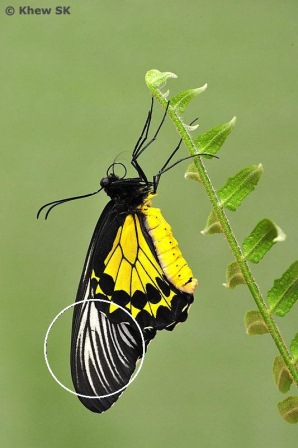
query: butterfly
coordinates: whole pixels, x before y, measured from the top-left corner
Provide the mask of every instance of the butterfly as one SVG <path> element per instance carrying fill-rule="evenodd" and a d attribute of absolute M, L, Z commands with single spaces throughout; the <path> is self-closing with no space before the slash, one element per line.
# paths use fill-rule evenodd
<path fill-rule="evenodd" d="M 172 331 L 178 323 L 183 322 L 187 319 L 189 308 L 194 299 L 193 294 L 198 283 L 182 254 L 173 235 L 171 226 L 167 222 L 159 209 L 152 206 L 162 174 L 189 157 L 170 163 L 181 144 L 181 140 L 160 171 L 149 181 L 139 162 L 139 157 L 155 140 L 165 120 L 167 109 L 153 137 L 148 138 L 153 110 L 153 100 L 144 126 L 132 153 L 131 163 L 137 173 L 136 178 L 126 178 L 126 167 L 121 162 L 114 162 L 108 169 L 106 175 L 100 182 L 100 189 L 93 193 L 52 202 L 44 205 L 38 212 L 38 216 L 45 207 L 49 207 L 46 214 L 46 218 L 53 207 L 67 201 L 90 196 L 104 190 L 110 199 L 100 216 L 91 239 L 79 285 L 74 310 L 72 325 L 70 365 L 73 384 L 80 400 L 86 408 L 95 413 L 101 413 L 109 409 L 118 399 L 127 386 L 136 368 L 137 361 L 144 356 L 144 350 L 160 330 Z M 125 169 L 123 177 L 114 173 L 119 164 Z M 141 334 L 136 326 L 137 321 Z"/>

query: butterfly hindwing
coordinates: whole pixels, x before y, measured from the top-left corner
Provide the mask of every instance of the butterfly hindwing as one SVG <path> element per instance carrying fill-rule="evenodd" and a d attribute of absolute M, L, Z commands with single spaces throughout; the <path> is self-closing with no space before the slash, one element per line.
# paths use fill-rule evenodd
<path fill-rule="evenodd" d="M 171 284 L 165 276 L 158 260 L 153 242 L 144 225 L 144 219 L 140 210 L 138 213 L 128 214 L 123 223 L 118 229 L 111 249 L 102 263 L 102 257 L 95 257 L 91 277 L 91 289 L 95 297 L 112 301 L 112 305 L 106 305 L 106 311 L 112 321 L 117 322 L 127 321 L 127 316 L 115 304 L 125 307 L 143 328 L 163 329 L 180 321 L 180 315 L 190 302 L 190 294 L 186 294 L 180 291 Z"/>
<path fill-rule="evenodd" d="M 100 413 L 110 408 L 122 393 L 124 387 L 126 387 L 135 369 L 136 361 L 142 354 L 142 344 L 140 334 L 133 330 L 132 326 L 126 323 L 115 324 L 110 322 L 108 318 L 98 310 L 98 305 L 96 302 L 86 301 L 81 308 L 81 314 L 80 325 L 75 336 L 75 343 L 72 348 L 72 376 L 76 391 L 81 394 L 89 396 L 95 396 L 103 398 L 91 398 L 79 397 L 82 402 L 89 410 Z M 112 395 L 106 397 L 104 396 L 112 393 Z"/>

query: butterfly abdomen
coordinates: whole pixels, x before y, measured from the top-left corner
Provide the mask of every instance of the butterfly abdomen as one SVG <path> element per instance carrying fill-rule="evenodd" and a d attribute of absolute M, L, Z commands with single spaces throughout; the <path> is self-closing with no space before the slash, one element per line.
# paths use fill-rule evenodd
<path fill-rule="evenodd" d="M 142 213 L 145 215 L 144 222 L 145 226 L 153 242 L 159 262 L 164 273 L 168 280 L 179 290 L 193 295 L 193 293 L 198 283 L 197 279 L 193 278 L 193 274 L 182 254 L 180 249 L 179 249 L 177 240 L 174 238 L 171 227 L 163 217 L 159 208 L 152 208 L 149 200 L 142 209 Z"/>

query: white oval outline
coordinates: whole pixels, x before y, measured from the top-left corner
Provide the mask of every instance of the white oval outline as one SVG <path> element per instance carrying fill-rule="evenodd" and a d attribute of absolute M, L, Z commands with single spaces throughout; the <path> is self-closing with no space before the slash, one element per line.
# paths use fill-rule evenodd
<path fill-rule="evenodd" d="M 130 313 L 127 309 L 109 300 L 99 299 L 88 299 L 89 302 L 104 302 L 109 304 L 113 304 L 120 308 L 133 319 L 141 336 L 142 344 L 142 355 L 140 363 L 137 370 L 126 385 L 116 391 L 109 394 L 99 396 L 95 395 L 90 396 L 86 395 L 80 394 L 70 389 L 60 382 L 53 372 L 50 366 L 47 355 L 47 346 L 49 334 L 54 324 L 57 320 L 64 312 L 73 307 L 79 304 L 86 303 L 86 299 L 84 300 L 78 301 L 66 307 L 61 311 L 55 317 L 49 326 L 45 336 L 44 343 L 44 356 L 45 362 L 49 371 L 51 375 L 58 384 L 65 390 L 70 393 L 79 397 L 91 399 L 99 399 L 108 397 L 117 394 L 122 391 L 126 389 L 135 379 L 139 373 L 143 365 L 146 350 L 144 337 L 140 326 L 134 317 Z"/>

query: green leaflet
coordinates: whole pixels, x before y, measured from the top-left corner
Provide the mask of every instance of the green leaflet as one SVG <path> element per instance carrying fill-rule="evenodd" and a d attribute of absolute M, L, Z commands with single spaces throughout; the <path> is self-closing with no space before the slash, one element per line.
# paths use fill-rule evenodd
<path fill-rule="evenodd" d="M 292 424 L 297 423 L 298 423 L 298 397 L 296 396 L 292 396 L 277 404 L 281 415 L 287 422 Z"/>
<path fill-rule="evenodd" d="M 245 279 L 237 262 L 232 262 L 227 266 L 226 273 L 226 283 L 223 285 L 227 288 L 228 288 L 232 289 L 241 284 L 246 284 L 246 283 Z"/>
<path fill-rule="evenodd" d="M 200 232 L 204 235 L 209 235 L 217 233 L 223 233 L 222 227 L 221 226 L 219 222 L 216 214 L 214 210 L 209 214 L 205 228 Z"/>
<path fill-rule="evenodd" d="M 207 83 L 205 85 L 199 88 L 194 89 L 190 89 L 183 91 L 180 92 L 170 100 L 171 107 L 175 110 L 175 112 L 179 115 L 183 114 L 187 106 L 192 99 L 199 94 L 205 91 L 207 87 Z"/>
<path fill-rule="evenodd" d="M 273 374 L 275 383 L 280 392 L 284 393 L 288 392 L 290 388 L 293 381 L 293 380 L 287 367 L 281 355 L 274 358 L 273 369 Z"/>
<path fill-rule="evenodd" d="M 216 154 L 224 143 L 226 139 L 231 133 L 235 125 L 236 121 L 236 117 L 232 117 L 234 118 L 229 122 L 215 127 L 211 129 L 205 133 L 198 135 L 194 140 L 197 147 L 199 153 Z"/>
<path fill-rule="evenodd" d="M 280 241 L 284 241 L 286 237 L 282 230 L 276 225 L 268 219 L 264 219 L 259 222 L 248 237 L 246 237 L 243 243 L 243 250 L 245 259 L 250 261 L 254 263 L 258 263 L 276 242 Z"/>
<path fill-rule="evenodd" d="M 297 300 L 298 296 L 298 261 L 295 261 L 289 268 L 282 276 L 280 279 L 275 279 L 273 287 L 269 291 L 267 295 L 270 311 L 278 316 L 283 317 L 290 310 Z"/>
<path fill-rule="evenodd" d="M 298 333 L 297 333 L 294 338 L 291 342 L 290 347 L 290 349 L 294 358 L 294 362 L 295 364 L 298 363 Z"/>
<path fill-rule="evenodd" d="M 199 173 L 194 163 L 192 162 L 188 167 L 186 171 L 184 176 L 186 180 L 194 180 L 200 183 L 202 183 Z"/>
<path fill-rule="evenodd" d="M 266 323 L 265 323 L 261 314 L 258 310 L 251 310 L 247 312 L 244 320 L 247 334 L 250 335 L 262 335 L 268 333 L 269 333 Z"/>
<path fill-rule="evenodd" d="M 229 178 L 224 186 L 220 188 L 217 192 L 219 198 L 220 198 L 222 206 L 227 208 L 232 211 L 235 211 L 247 195 L 253 191 L 259 180 L 263 172 L 263 168 L 261 164 L 244 168 L 233 177 Z"/>

